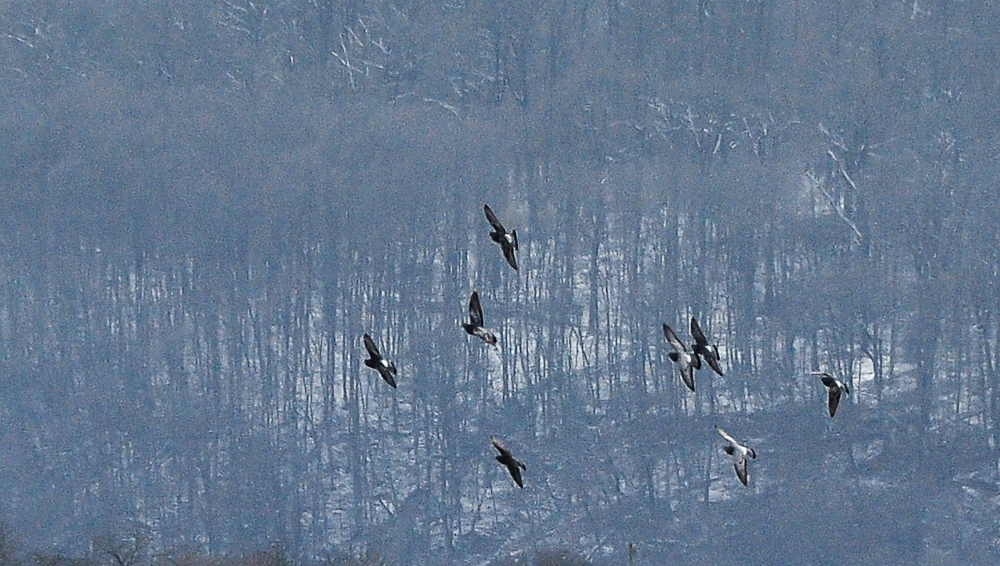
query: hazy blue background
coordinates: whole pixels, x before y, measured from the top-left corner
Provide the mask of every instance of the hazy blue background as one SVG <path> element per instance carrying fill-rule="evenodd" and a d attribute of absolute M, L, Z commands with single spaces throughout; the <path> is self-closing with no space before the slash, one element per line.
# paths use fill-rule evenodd
<path fill-rule="evenodd" d="M 3 564 L 202 565 L 210 554 L 264 562 L 426 564 L 627 564 L 629 542 L 638 550 L 633 564 L 956 565 L 1000 564 L 1000 247 L 1000 113 L 1000 6 L 976 1 L 584 0 L 162 1 L 0 0 L 0 560 Z M 691 314 L 719 344 L 725 378 L 701 370 L 694 395 L 681 384 L 660 327 L 666 321 L 686 337 Z M 739 484 L 713 430 L 716 423 L 757 450 L 748 489 Z M 520 237 L 519 272 L 512 271 L 488 236 L 484 202 Z M 496 351 L 467 336 L 459 326 L 474 288 L 500 344 Z M 362 364 L 367 331 L 400 369 L 396 391 Z M 527 466 L 523 491 L 493 459 L 489 436 L 500 436 Z M 816 368 L 839 374 L 853 389 L 831 421 Z"/>

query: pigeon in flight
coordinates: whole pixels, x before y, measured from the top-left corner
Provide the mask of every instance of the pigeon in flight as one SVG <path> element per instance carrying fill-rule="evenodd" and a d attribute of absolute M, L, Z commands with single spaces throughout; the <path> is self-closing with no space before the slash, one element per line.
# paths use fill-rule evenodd
<path fill-rule="evenodd" d="M 491 239 L 500 245 L 502 249 L 504 257 L 513 269 L 518 270 L 515 253 L 518 249 L 517 235 L 516 230 L 507 232 L 505 228 L 488 205 L 484 205 L 484 211 L 487 219 L 492 226 L 493 230 L 490 234 Z"/>
<path fill-rule="evenodd" d="M 680 340 L 670 326 L 665 323 L 663 325 L 663 331 L 668 341 L 675 350 L 667 355 L 677 365 L 684 383 L 691 391 L 695 391 L 694 378 L 694 370 L 701 368 L 700 359 L 698 355 L 688 351 L 686 347 Z"/>
<path fill-rule="evenodd" d="M 497 340 L 494 334 L 487 329 L 483 327 L 483 315 L 477 290 L 472 292 L 469 303 L 469 323 L 463 323 L 462 326 L 468 334 L 478 337 L 491 345 L 496 345 Z"/>
<path fill-rule="evenodd" d="M 494 458 L 500 463 L 506 467 L 516 484 L 523 489 L 523 483 L 521 474 L 521 470 L 526 470 L 526 466 L 522 463 L 513 457 L 511 453 L 500 441 L 493 437 L 491 440 L 494 447 L 500 453 Z"/>
<path fill-rule="evenodd" d="M 720 376 L 724 376 L 719 363 L 719 355 L 717 345 L 710 345 L 700 327 L 695 317 L 692 316 L 690 326 L 692 336 L 695 340 L 695 344 L 692 345 L 692 350 L 695 355 L 699 356 L 705 360 L 714 372 Z"/>
<path fill-rule="evenodd" d="M 835 415 L 843 392 L 850 395 L 849 387 L 844 383 L 826 372 L 811 372 L 811 375 L 816 375 L 821 377 L 821 381 L 828 389 L 828 408 L 831 419 Z"/>
<path fill-rule="evenodd" d="M 387 383 L 394 388 L 398 387 L 394 378 L 397 373 L 395 364 L 383 358 L 373 340 L 368 334 L 364 334 L 363 339 L 364 345 L 370 357 L 364 361 L 365 365 L 376 370 Z"/>
<path fill-rule="evenodd" d="M 744 486 L 748 485 L 749 478 L 748 463 L 748 458 L 752 459 L 756 459 L 756 454 L 753 448 L 745 447 L 740 444 L 722 429 L 717 426 L 715 428 L 718 434 L 724 438 L 729 444 L 722 449 L 727 453 L 732 461 L 738 478 Z"/>

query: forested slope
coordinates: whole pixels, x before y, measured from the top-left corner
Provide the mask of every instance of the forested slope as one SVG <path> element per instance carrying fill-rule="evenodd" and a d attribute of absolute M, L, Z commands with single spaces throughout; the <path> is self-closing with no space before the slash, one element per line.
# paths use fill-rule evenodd
<path fill-rule="evenodd" d="M 715 564 L 739 547 L 752 564 L 994 564 L 998 558 L 998 448 L 1000 432 L 997 152 L 997 7 L 968 2 L 588 1 L 439 2 L 306 0 L 132 3 L 66 0 L 0 3 L 0 466 L 2 545 L 7 561 L 44 562 L 62 554 L 102 561 L 136 546 L 135 564 L 250 552 L 308 563 L 346 554 L 376 556 L 392 564 L 517 563 L 529 554 L 622 564 L 635 544 L 635 563 Z M 696 315 L 720 349 L 725 377 L 698 372 L 696 394 L 686 391 L 669 359 L 661 323 L 684 329 Z M 718 423 L 757 449 L 749 488 L 740 486 L 712 428 Z M 488 235 L 485 202 L 520 236 L 519 271 L 511 270 Z M 488 348 L 461 330 L 472 290 L 478 290 L 500 348 Z M 363 365 L 365 331 L 400 368 L 395 391 Z M 494 461 L 489 436 L 500 436 L 527 465 L 523 492 Z M 852 387 L 833 420 L 814 369 L 835 372 Z"/>

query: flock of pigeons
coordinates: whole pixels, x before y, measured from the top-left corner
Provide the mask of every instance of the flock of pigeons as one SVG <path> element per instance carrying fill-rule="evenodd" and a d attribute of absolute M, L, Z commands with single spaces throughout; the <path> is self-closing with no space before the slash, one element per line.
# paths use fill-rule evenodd
<path fill-rule="evenodd" d="M 718 346 L 709 343 L 695 317 L 691 317 L 690 330 L 695 342 L 689 350 L 669 325 L 664 322 L 663 329 L 666 339 L 675 350 L 667 355 L 677 366 L 684 384 L 693 392 L 695 392 L 694 371 L 701 369 L 702 358 L 717 375 L 723 376 L 719 361 Z M 738 479 L 746 486 L 749 480 L 748 459 L 756 459 L 756 453 L 753 448 L 742 445 L 720 427 L 716 426 L 716 430 L 729 444 L 722 449 L 732 460 Z M 820 376 L 822 382 L 828 389 L 828 408 L 831 419 L 836 413 L 842 394 L 850 392 L 848 386 L 827 372 L 811 372 L 811 375 Z"/>
<path fill-rule="evenodd" d="M 677 366 L 683 382 L 691 391 L 695 392 L 694 371 L 701 369 L 702 359 L 718 376 L 723 376 L 718 348 L 716 344 L 710 344 L 695 317 L 691 317 L 690 330 L 694 343 L 689 350 L 668 324 L 663 323 L 663 331 L 667 340 L 674 350 L 667 355 Z M 738 478 L 745 487 L 749 481 L 748 459 L 756 459 L 756 453 L 753 448 L 742 445 L 720 427 L 715 426 L 717 433 L 729 443 L 722 449 L 731 459 Z M 506 260 L 514 270 L 518 269 L 515 252 L 519 249 L 516 231 L 508 232 L 488 205 L 484 205 L 484 213 L 493 230 L 490 234 L 491 239 L 500 245 Z M 473 291 L 469 301 L 469 322 L 461 325 L 468 334 L 479 338 L 494 347 L 497 341 L 495 334 L 485 327 L 483 313 L 478 292 Z M 369 356 L 364 362 L 366 366 L 377 371 L 385 382 L 395 389 L 397 370 L 395 364 L 383 357 L 373 340 L 368 334 L 363 334 L 363 342 Z M 495 460 L 505 466 L 518 487 L 523 488 L 522 470 L 526 470 L 526 466 L 514 457 L 510 451 L 495 436 L 491 440 L 493 446 L 499 453 Z M 828 409 L 831 418 L 835 415 L 842 395 L 850 393 L 847 385 L 827 372 L 812 372 L 811 375 L 817 375 L 828 389 Z"/>

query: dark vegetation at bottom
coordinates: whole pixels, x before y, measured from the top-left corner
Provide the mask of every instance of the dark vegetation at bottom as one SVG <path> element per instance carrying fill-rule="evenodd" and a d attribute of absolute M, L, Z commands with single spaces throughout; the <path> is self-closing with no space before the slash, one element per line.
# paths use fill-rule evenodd
<path fill-rule="evenodd" d="M 217 555 L 189 549 L 176 549 L 157 552 L 152 550 L 147 538 L 142 533 L 132 533 L 124 536 L 96 537 L 90 542 L 89 551 L 75 557 L 55 551 L 27 551 L 21 547 L 9 526 L 0 525 L 0 566 L 391 566 L 397 563 L 372 550 L 357 552 L 342 551 L 330 553 L 316 560 L 301 562 L 297 561 L 283 544 L 276 542 L 265 548 L 224 555 Z M 596 562 L 568 549 L 555 548 L 521 552 L 492 562 L 492 566 L 597 566 Z"/>

